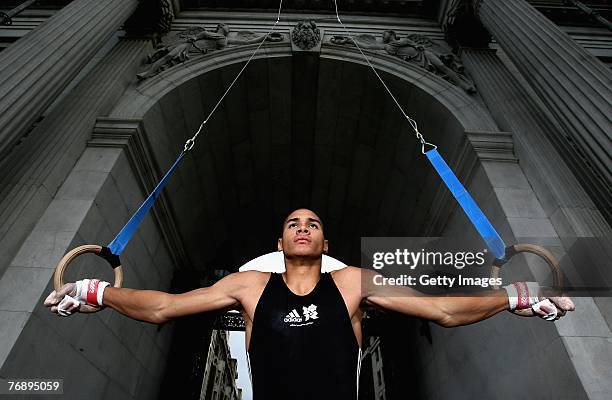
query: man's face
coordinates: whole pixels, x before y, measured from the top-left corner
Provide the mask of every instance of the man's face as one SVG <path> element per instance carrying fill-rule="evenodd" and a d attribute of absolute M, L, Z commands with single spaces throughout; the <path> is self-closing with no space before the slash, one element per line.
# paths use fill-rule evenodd
<path fill-rule="evenodd" d="M 282 237 L 278 241 L 278 250 L 282 250 L 286 257 L 299 257 L 318 258 L 328 250 L 328 244 L 324 237 L 321 220 L 315 213 L 307 209 L 298 209 L 291 213 L 284 222 Z"/>

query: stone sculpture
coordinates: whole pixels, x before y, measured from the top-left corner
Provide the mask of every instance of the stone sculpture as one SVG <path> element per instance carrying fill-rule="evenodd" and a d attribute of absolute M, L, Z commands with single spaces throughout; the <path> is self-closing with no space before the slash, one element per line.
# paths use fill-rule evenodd
<path fill-rule="evenodd" d="M 471 81 L 463 75 L 463 67 L 461 63 L 453 53 L 424 36 L 417 34 L 410 35 L 405 38 L 401 38 L 392 30 L 383 31 L 382 41 L 378 41 L 374 35 L 368 34 L 357 35 L 352 38 L 344 36 L 333 36 L 329 42 L 333 44 L 354 46 L 355 42 L 360 48 L 372 50 L 384 51 L 405 61 L 410 62 L 438 75 L 462 88 L 469 93 L 475 93 L 476 89 Z"/>
<path fill-rule="evenodd" d="M 245 45 L 259 43 L 264 40 L 275 42 L 282 41 L 283 37 L 280 33 L 275 33 L 268 35 L 263 35 L 248 31 L 240 31 L 230 37 L 230 30 L 227 24 L 219 23 L 214 31 L 209 31 L 202 27 L 189 27 L 179 33 L 169 36 L 157 46 L 157 50 L 148 56 L 146 63 L 149 65 L 146 70 L 136 75 L 139 81 L 149 78 L 158 74 L 162 71 L 186 60 L 193 54 L 201 55 L 213 51 L 223 49 L 229 46 Z"/>
<path fill-rule="evenodd" d="M 320 30 L 316 25 L 314 21 L 299 21 L 296 25 L 292 32 L 291 38 L 294 44 L 298 47 L 303 50 L 309 50 L 315 47 L 319 43 L 321 39 L 321 35 Z"/>

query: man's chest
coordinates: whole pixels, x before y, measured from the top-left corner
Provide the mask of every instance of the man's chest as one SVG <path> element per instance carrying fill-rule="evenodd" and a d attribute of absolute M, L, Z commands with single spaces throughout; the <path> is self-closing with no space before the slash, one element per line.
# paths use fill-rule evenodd
<path fill-rule="evenodd" d="M 337 287 L 340 296 L 327 296 L 323 297 L 303 296 L 292 296 L 288 293 L 284 296 L 276 296 L 272 304 L 263 298 L 265 286 L 251 288 L 243 294 L 239 300 L 241 304 L 243 313 L 248 320 L 254 321 L 258 309 L 265 307 L 271 309 L 267 314 L 276 320 L 280 319 L 294 322 L 301 319 L 304 322 L 306 322 L 318 319 L 322 316 L 338 316 L 338 309 L 342 310 L 342 314 L 346 314 L 350 320 L 360 313 L 361 297 L 359 292 L 353 288 Z M 260 303 L 266 304 L 262 307 Z"/>

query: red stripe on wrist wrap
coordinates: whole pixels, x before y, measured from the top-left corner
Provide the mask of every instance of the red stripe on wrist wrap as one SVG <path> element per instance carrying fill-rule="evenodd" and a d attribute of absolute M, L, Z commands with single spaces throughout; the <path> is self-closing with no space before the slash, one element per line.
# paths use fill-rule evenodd
<path fill-rule="evenodd" d="M 86 301 L 87 304 L 92 305 L 98 306 L 97 296 L 98 286 L 100 282 L 99 279 L 93 279 L 89 281 L 89 282 L 87 290 Z"/>
<path fill-rule="evenodd" d="M 527 285 L 525 282 L 518 282 L 513 284 L 517 290 L 517 304 L 516 309 L 525 309 L 530 307 L 529 300 L 529 293 Z"/>

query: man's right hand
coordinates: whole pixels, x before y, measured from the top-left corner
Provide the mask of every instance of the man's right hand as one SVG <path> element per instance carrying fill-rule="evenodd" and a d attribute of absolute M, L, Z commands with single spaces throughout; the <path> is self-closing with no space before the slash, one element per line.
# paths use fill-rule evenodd
<path fill-rule="evenodd" d="M 98 307 L 102 305 L 103 291 L 110 283 L 93 279 L 85 279 L 72 283 L 68 283 L 62 286 L 59 290 L 55 290 L 51 292 L 44 302 L 45 306 L 50 307 L 51 311 L 61 316 L 69 316 L 80 309 L 81 305 L 87 304 Z"/>

